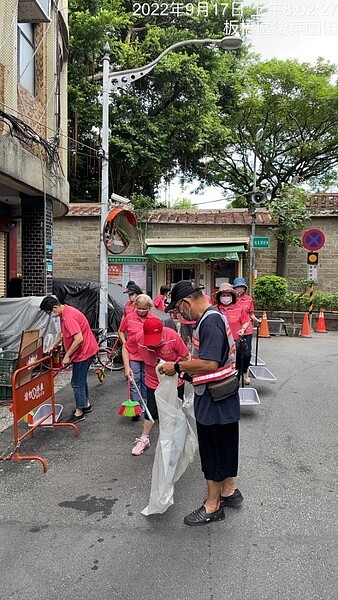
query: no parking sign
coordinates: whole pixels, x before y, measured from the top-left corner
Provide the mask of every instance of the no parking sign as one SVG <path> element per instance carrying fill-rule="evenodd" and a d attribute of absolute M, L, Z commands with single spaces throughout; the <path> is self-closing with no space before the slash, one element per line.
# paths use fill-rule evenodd
<path fill-rule="evenodd" d="M 308 229 L 304 234 L 302 240 L 303 247 L 309 251 L 307 256 L 308 270 L 308 278 L 318 282 L 318 255 L 317 251 L 323 247 L 325 243 L 325 237 L 324 233 L 320 230 L 316 229 Z"/>
<path fill-rule="evenodd" d="M 302 240 L 302 244 L 305 249 L 315 252 L 319 250 L 324 246 L 325 242 L 325 235 L 321 230 L 317 229 L 308 229 L 304 234 Z"/>

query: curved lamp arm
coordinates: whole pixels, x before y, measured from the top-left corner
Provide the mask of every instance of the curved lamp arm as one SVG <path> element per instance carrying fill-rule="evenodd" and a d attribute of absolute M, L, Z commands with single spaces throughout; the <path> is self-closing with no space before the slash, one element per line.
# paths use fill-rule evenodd
<path fill-rule="evenodd" d="M 209 44 L 216 45 L 226 50 L 235 50 L 242 46 L 243 40 L 237 36 L 227 36 L 220 39 L 214 39 L 210 38 L 198 39 L 184 40 L 173 44 L 164 50 L 158 57 L 148 64 L 142 67 L 113 72 L 109 72 L 109 78 L 111 81 L 112 86 L 116 88 L 125 86 L 145 76 L 159 63 L 162 58 L 170 52 L 183 46 L 192 45 L 205 45 Z M 99 80 L 103 78 L 103 73 L 99 73 L 90 78 L 92 80 Z M 107 43 L 104 48 L 106 55 L 110 53 L 110 49 Z"/>

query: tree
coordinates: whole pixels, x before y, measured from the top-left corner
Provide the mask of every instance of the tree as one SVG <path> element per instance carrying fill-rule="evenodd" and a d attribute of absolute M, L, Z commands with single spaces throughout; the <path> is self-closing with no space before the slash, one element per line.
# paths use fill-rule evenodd
<path fill-rule="evenodd" d="M 110 108 L 110 148 L 112 189 L 123 196 L 139 195 L 153 198 L 162 176 L 172 177 L 178 171 L 190 173 L 201 158 L 206 155 L 210 136 L 217 131 L 223 135 L 218 121 L 220 89 L 224 95 L 224 79 L 229 81 L 228 98 L 235 73 L 246 54 L 246 50 L 227 53 L 213 47 L 187 46 L 182 50 L 168 54 L 158 65 L 153 73 L 113 96 Z M 131 4 L 125 0 L 69 0 L 70 49 L 69 62 L 69 106 L 70 136 L 74 139 L 70 156 L 70 179 L 72 198 L 95 199 L 99 197 L 100 166 L 97 151 L 100 146 L 99 134 L 102 120 L 97 85 L 90 82 L 89 77 L 102 70 L 102 47 L 107 40 L 110 44 L 112 69 L 121 70 L 147 64 L 173 43 L 190 38 L 221 37 L 225 19 L 231 18 L 231 6 L 224 5 L 226 13 L 217 15 L 213 4 L 209 3 L 209 18 L 202 14 L 177 14 L 170 8 L 165 15 L 144 16 L 136 11 L 131 12 Z M 244 19 L 248 20 L 255 10 L 245 9 Z"/>
<path fill-rule="evenodd" d="M 338 181 L 338 88 L 333 78 L 336 73 L 336 67 L 319 59 L 315 65 L 293 61 L 274 60 L 249 64 L 238 83 L 232 105 L 223 107 L 222 125 L 228 133 L 227 142 L 220 145 L 218 138 L 209 143 L 209 159 L 207 171 L 203 163 L 195 174 L 210 184 L 219 185 L 227 192 L 236 193 L 232 207 L 247 206 L 253 184 L 255 151 L 257 158 L 257 189 L 267 189 L 271 191 L 272 202 L 266 204 L 271 210 L 278 223 L 277 232 L 277 275 L 285 276 L 288 245 L 297 243 L 292 233 L 296 229 L 302 227 L 308 216 L 306 208 L 306 195 L 298 188 L 289 186 L 295 183 L 306 184 L 311 188 Z M 257 143 L 255 135 L 263 127 L 263 138 Z"/>
<path fill-rule="evenodd" d="M 190 199 L 186 198 L 180 198 L 175 201 L 172 208 L 175 210 L 178 209 L 193 210 L 197 210 L 196 204 L 195 206 Z"/>
<path fill-rule="evenodd" d="M 294 232 L 304 227 L 305 223 L 311 218 L 307 207 L 310 195 L 303 190 L 294 186 L 284 186 L 284 188 L 279 192 L 275 198 L 267 202 L 267 207 L 271 213 L 272 217 L 277 223 L 277 227 L 272 229 L 277 241 L 277 253 L 276 276 L 286 277 L 286 270 L 287 252 L 289 246 L 301 246 L 301 239 Z"/>
<path fill-rule="evenodd" d="M 274 199 L 285 186 L 296 180 L 302 184 L 306 182 L 312 187 L 337 181 L 338 151 L 338 88 L 334 79 L 337 72 L 336 66 L 319 59 L 315 65 L 288 60 L 284 61 L 274 59 L 266 62 L 251 62 L 243 72 L 235 87 L 235 93 L 231 103 L 225 103 L 222 107 L 222 126 L 227 135 L 226 143 L 214 136 L 209 142 L 209 159 L 207 170 L 203 163 L 195 173 L 208 184 L 219 185 L 225 190 L 247 198 L 253 183 L 253 162 L 255 147 L 257 152 L 257 188 L 269 188 Z M 256 144 L 256 134 L 261 127 L 264 131 L 263 138 Z"/>

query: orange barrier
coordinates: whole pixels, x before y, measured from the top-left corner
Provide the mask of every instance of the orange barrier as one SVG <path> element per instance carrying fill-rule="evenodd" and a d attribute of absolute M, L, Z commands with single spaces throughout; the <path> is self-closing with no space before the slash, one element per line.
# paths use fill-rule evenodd
<path fill-rule="evenodd" d="M 268 324 L 267 315 L 266 311 L 263 311 L 261 324 L 260 325 L 258 332 L 258 337 L 263 338 L 270 338 L 269 328 Z"/>
<path fill-rule="evenodd" d="M 49 355 L 35 362 L 16 370 L 12 376 L 12 400 L 14 447 L 14 451 L 7 455 L 0 456 L 0 461 L 12 460 L 17 462 L 27 460 L 36 460 L 41 462 L 43 467 L 43 471 L 47 472 L 47 463 L 45 459 L 40 456 L 34 455 L 22 455 L 18 453 L 22 440 L 29 435 L 33 435 L 34 431 L 39 427 L 71 427 L 74 431 L 75 435 L 79 437 L 79 428 L 74 424 L 65 422 L 59 423 L 55 417 L 55 400 L 53 366 L 52 359 Z M 35 425 L 31 425 L 30 430 L 19 436 L 19 429 L 18 424 L 21 419 L 47 401 L 48 399 L 51 403 L 51 408 L 50 412 L 42 417 Z M 47 424 L 43 422 L 51 418 L 51 422 Z M 29 380 L 27 380 L 29 373 Z"/>
<path fill-rule="evenodd" d="M 302 326 L 300 334 L 300 337 L 310 338 L 312 337 L 311 332 L 309 320 L 308 313 L 305 313 L 303 320 Z"/>
<path fill-rule="evenodd" d="M 324 313 L 323 309 L 320 309 L 319 315 L 315 331 L 317 333 L 327 333 L 325 322 Z"/>

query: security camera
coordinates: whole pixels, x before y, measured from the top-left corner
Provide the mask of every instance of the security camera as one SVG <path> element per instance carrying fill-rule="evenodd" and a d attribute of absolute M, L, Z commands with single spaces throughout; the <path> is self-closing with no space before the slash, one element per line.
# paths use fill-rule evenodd
<path fill-rule="evenodd" d="M 129 204 L 130 202 L 130 200 L 117 194 L 113 193 L 112 193 L 110 197 L 111 201 L 118 202 L 116 203 L 123 204 Z"/>

